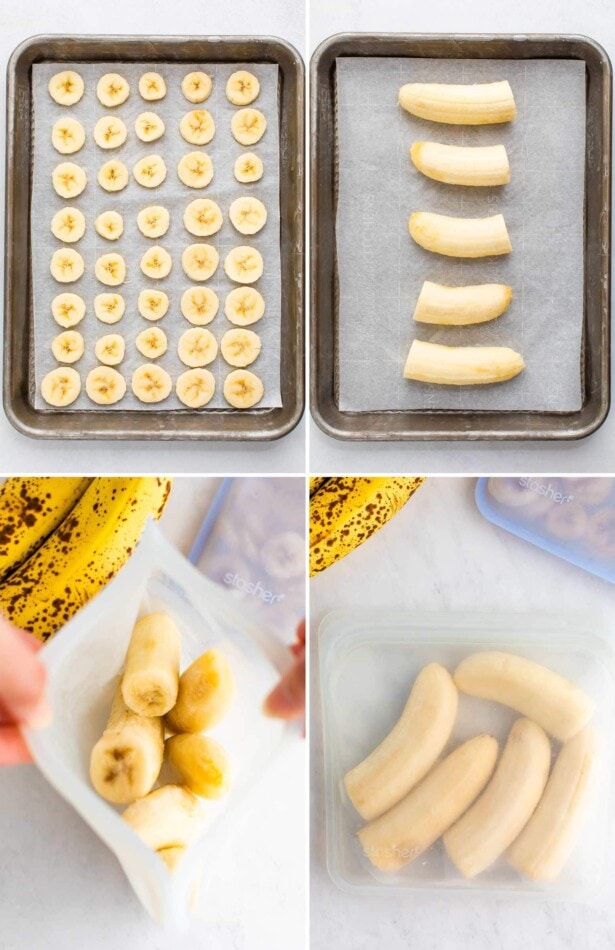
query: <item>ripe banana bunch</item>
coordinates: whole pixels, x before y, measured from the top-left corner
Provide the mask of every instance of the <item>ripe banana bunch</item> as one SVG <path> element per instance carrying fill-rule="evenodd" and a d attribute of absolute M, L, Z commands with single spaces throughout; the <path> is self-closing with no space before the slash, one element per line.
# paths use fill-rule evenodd
<path fill-rule="evenodd" d="M 241 328 L 226 331 L 221 340 L 220 349 L 223 357 L 228 364 L 235 367 L 242 368 L 252 364 L 257 358 L 261 350 L 261 341 L 259 336 L 252 331 Z"/>
<path fill-rule="evenodd" d="M 154 238 L 158 238 L 164 235 L 168 230 L 170 223 L 170 215 L 167 209 L 162 206 L 150 206 L 141 210 L 137 217 L 137 224 L 140 231 L 145 237 Z"/>
<path fill-rule="evenodd" d="M 223 216 L 220 207 L 210 199 L 196 199 L 187 205 L 183 218 L 184 225 L 191 234 L 200 237 L 211 236 L 219 231 L 223 223 Z"/>
<path fill-rule="evenodd" d="M 73 118 L 67 118 L 59 119 L 55 124 L 52 129 L 51 141 L 54 148 L 61 154 L 73 154 L 79 151 L 83 146 L 85 142 L 85 132 L 80 122 Z"/>
<path fill-rule="evenodd" d="M 408 112 L 421 118 L 441 123 L 461 125 L 478 125 L 502 123 L 514 120 L 516 116 L 516 108 L 513 94 L 508 80 L 490 83 L 470 84 L 412 83 L 402 86 L 399 91 L 399 103 Z"/>
<path fill-rule="evenodd" d="M 501 284 L 487 284 L 458 287 L 445 286 L 425 281 L 418 298 L 413 318 L 416 322 L 440 325 L 463 326 L 487 322 L 500 316 L 508 309 L 512 296 L 512 287 Z"/>
<path fill-rule="evenodd" d="M 75 104 L 82 98 L 84 91 L 84 83 L 82 77 L 76 72 L 72 70 L 67 70 L 56 74 L 49 80 L 48 89 L 50 95 L 55 102 L 61 105 L 70 106 Z"/>
<path fill-rule="evenodd" d="M 408 224 L 409 232 L 414 241 L 426 250 L 446 256 L 458 258 L 480 258 L 509 254 L 512 248 L 503 215 L 499 214 L 484 218 L 458 218 L 427 212 L 415 212 L 410 215 Z"/>
<path fill-rule="evenodd" d="M 230 768 L 227 754 L 222 746 L 212 738 L 197 734 L 179 734 L 168 739 L 165 744 L 165 758 L 173 766 L 180 776 L 183 785 L 196 795 L 209 799 L 218 799 L 226 794 L 230 787 Z"/>
<path fill-rule="evenodd" d="M 129 179 L 128 170 L 123 162 L 115 159 L 107 162 L 101 167 L 98 173 L 97 180 L 100 186 L 105 190 L 109 192 L 115 192 L 123 190 L 128 184 Z"/>
<path fill-rule="evenodd" d="M 138 85 L 140 96 L 147 101 L 157 101 L 165 97 L 166 93 L 166 84 L 164 78 L 159 74 L 155 72 L 147 72 L 140 77 Z"/>
<path fill-rule="evenodd" d="M 120 213 L 115 211 L 106 211 L 98 215 L 95 221 L 95 229 L 100 236 L 107 240 L 114 241 L 119 239 L 122 235 L 124 231 L 123 219 Z"/>
<path fill-rule="evenodd" d="M 508 347 L 452 347 L 415 340 L 410 347 L 403 374 L 406 379 L 446 385 L 472 385 L 496 383 L 511 379 L 523 371 L 525 365 L 521 355 Z"/>
<path fill-rule="evenodd" d="M 206 73 L 199 71 L 195 71 L 186 75 L 183 79 L 181 85 L 182 92 L 186 99 L 193 103 L 200 103 L 206 100 L 210 96 L 212 89 L 212 80 Z"/>
<path fill-rule="evenodd" d="M 53 253 L 50 265 L 50 271 L 55 280 L 62 283 L 67 283 L 76 281 L 83 275 L 84 269 L 84 262 L 80 253 L 71 248 L 62 248 Z"/>
<path fill-rule="evenodd" d="M 165 785 L 153 791 L 133 803 L 123 812 L 122 817 L 147 845 L 157 852 L 171 848 L 185 848 L 196 839 L 204 824 L 204 818 L 200 801 L 193 793 L 186 788 L 176 785 Z"/>
<path fill-rule="evenodd" d="M 154 188 L 159 187 L 166 178 L 167 170 L 164 160 L 159 155 L 150 155 L 142 158 L 133 166 L 133 174 L 137 183 L 146 188 Z"/>
<path fill-rule="evenodd" d="M 61 293 L 53 299 L 51 307 L 52 315 L 55 321 L 61 326 L 67 329 L 78 325 L 85 315 L 86 309 L 85 301 L 79 295 L 72 293 Z"/>
<path fill-rule="evenodd" d="M 224 312 L 228 320 L 235 325 L 243 327 L 251 325 L 261 319 L 265 311 L 265 302 L 262 296 L 254 287 L 237 287 L 226 296 Z"/>
<path fill-rule="evenodd" d="M 71 364 L 77 362 L 83 355 L 85 347 L 83 336 L 78 331 L 72 330 L 65 330 L 53 339 L 51 347 L 54 358 L 59 362 L 65 364 Z"/>
<path fill-rule="evenodd" d="M 169 479 L 144 477 L 123 478 L 101 477 L 93 480 L 61 523 L 23 564 L 0 584 L 0 611 L 12 622 L 43 640 L 48 638 L 101 589 L 107 584 L 128 559 L 139 540 L 149 517 L 159 518 L 166 504 L 171 486 Z M 57 372 L 72 373 L 79 379 L 79 374 L 70 368 Z"/>
<path fill-rule="evenodd" d="M 172 260 L 171 256 L 166 249 L 160 246 L 154 246 L 147 250 L 141 258 L 140 265 L 141 270 L 144 275 L 153 279 L 162 279 L 168 275 L 172 268 Z"/>
<path fill-rule="evenodd" d="M 180 123 L 180 133 L 184 140 L 190 144 L 201 146 L 209 143 L 213 138 L 215 134 L 215 122 L 210 112 L 206 109 L 192 110 L 184 116 Z"/>
<path fill-rule="evenodd" d="M 223 394 L 225 399 L 233 408 L 246 409 L 253 407 L 264 397 L 264 386 L 261 379 L 253 373 L 246 369 L 237 369 L 227 375 L 223 387 Z"/>
<path fill-rule="evenodd" d="M 211 181 L 213 177 L 213 164 L 211 159 L 207 153 L 194 151 L 184 156 L 179 162 L 177 171 L 179 179 L 187 186 L 196 189 L 206 187 Z"/>
<path fill-rule="evenodd" d="M 98 361 L 106 366 L 115 366 L 123 361 L 125 354 L 125 342 L 124 337 L 119 334 L 107 334 L 97 340 L 95 347 L 95 355 Z"/>
<path fill-rule="evenodd" d="M 41 396 L 50 405 L 56 408 L 63 408 L 73 403 L 79 396 L 81 389 L 81 379 L 79 373 L 71 367 L 62 367 L 49 372 L 41 381 Z"/>
<path fill-rule="evenodd" d="M 222 720 L 229 711 L 235 696 L 235 681 L 230 665 L 221 651 L 213 648 L 208 650 L 195 660 L 182 674 L 179 680 L 179 688 L 175 705 L 166 715 L 166 725 L 173 733 L 198 733 L 211 728 Z"/>
<path fill-rule="evenodd" d="M 163 330 L 157 327 L 151 327 L 142 331 L 137 335 L 135 343 L 138 350 L 142 355 L 149 359 L 155 359 L 163 355 L 168 349 L 167 337 Z"/>
<path fill-rule="evenodd" d="M 181 642 L 178 628 L 167 614 L 156 613 L 140 618 L 134 627 L 127 653 L 121 688 L 123 699 L 129 709 L 143 717 L 163 717 L 175 704 L 178 692 Z"/>
<path fill-rule="evenodd" d="M 120 401 L 126 393 L 126 383 L 124 377 L 117 371 L 109 366 L 102 365 L 96 367 L 87 374 L 86 381 L 86 391 L 88 396 L 94 403 L 106 406 L 114 404 Z"/>
<path fill-rule="evenodd" d="M 138 367 L 133 374 L 131 383 L 133 394 L 143 403 L 159 403 L 168 397 L 172 389 L 172 383 L 170 375 L 161 367 L 155 364 L 149 363 Z"/>
<path fill-rule="evenodd" d="M 231 130 L 235 139 L 240 145 L 251 146 L 257 143 L 264 136 L 267 126 L 267 121 L 264 115 L 260 110 L 252 108 L 243 108 L 234 113 L 231 122 Z"/>
<path fill-rule="evenodd" d="M 96 295 L 94 302 L 94 308 L 96 317 L 102 322 L 106 324 L 115 324 L 123 317 L 125 310 L 125 302 L 123 297 L 119 293 L 106 292 Z"/>
<path fill-rule="evenodd" d="M 224 266 L 225 272 L 230 279 L 238 283 L 245 284 L 255 283 L 262 275 L 264 267 L 263 259 L 259 251 L 255 248 L 248 246 L 240 246 L 231 250 L 225 258 Z"/>
<path fill-rule="evenodd" d="M 140 292 L 138 299 L 138 309 L 141 316 L 150 321 L 156 321 L 164 317 L 168 310 L 169 306 L 169 299 L 166 293 L 157 290 L 147 289 Z"/>
<path fill-rule="evenodd" d="M 183 316 L 192 324 L 196 326 L 204 326 L 210 323 L 215 317 L 219 308 L 219 299 L 216 293 L 208 287 L 190 287 L 182 295 L 180 306 Z"/>
<path fill-rule="evenodd" d="M 256 198 L 249 196 L 236 198 L 231 204 L 229 210 L 229 217 L 236 230 L 243 234 L 252 235 L 259 232 L 265 226 L 267 219 L 267 211 L 263 202 Z"/>
<path fill-rule="evenodd" d="M 147 143 L 155 141 L 162 137 L 165 131 L 165 125 L 162 119 L 156 113 L 150 112 L 143 112 L 136 118 L 134 127 L 135 133 L 140 140 Z"/>
<path fill-rule="evenodd" d="M 232 104 L 240 106 L 247 106 L 258 97 L 260 90 L 260 84 L 258 78 L 253 74 L 245 70 L 239 70 L 231 75 L 228 80 L 226 86 L 226 94 L 228 99 Z"/>
<path fill-rule="evenodd" d="M 201 243 L 196 243 L 187 247 L 182 254 L 182 265 L 184 272 L 191 280 L 200 281 L 208 280 L 214 274 L 217 269 L 219 261 L 219 254 L 217 250 L 213 245 Z"/>
<path fill-rule="evenodd" d="M 244 152 L 236 160 L 234 166 L 234 173 L 236 180 L 242 183 L 252 183 L 262 179 L 264 168 L 262 160 L 259 156 L 252 152 Z"/>
<path fill-rule="evenodd" d="M 218 352 L 218 344 L 216 339 L 210 331 L 202 327 L 195 327 L 184 332 L 178 342 L 177 352 L 180 359 L 185 365 L 194 368 L 206 366 L 214 361 Z"/>
<path fill-rule="evenodd" d="M 71 162 L 65 162 L 56 166 L 52 173 L 52 184 L 57 194 L 64 199 L 69 199 L 74 198 L 81 194 L 85 188 L 87 183 L 87 177 L 85 171 L 79 166 Z"/>
<path fill-rule="evenodd" d="M 203 367 L 189 370 L 180 375 L 176 382 L 176 395 L 183 404 L 190 408 L 201 408 L 209 403 L 215 392 L 215 379 L 212 373 Z"/>
<path fill-rule="evenodd" d="M 94 128 L 94 140 L 99 147 L 106 150 L 116 148 L 124 144 L 127 138 L 127 129 L 123 121 L 117 117 L 113 116 L 103 116 L 97 122 Z"/>
<path fill-rule="evenodd" d="M 86 224 L 84 215 L 79 209 L 71 207 L 65 207 L 53 216 L 51 224 L 51 230 L 54 236 L 59 240 L 65 243 L 74 243 L 80 240 L 85 232 Z"/>
<path fill-rule="evenodd" d="M 123 104 L 127 99 L 130 93 L 130 88 L 128 83 L 123 77 L 116 73 L 109 73 L 102 76 L 97 83 L 97 96 L 101 104 L 106 107 L 114 107 Z"/>
<path fill-rule="evenodd" d="M 329 478 L 310 496 L 310 576 L 313 576 L 348 554 L 375 533 L 401 509 L 424 481 L 422 477 L 360 478 L 345 477 L 341 478 Z"/>
<path fill-rule="evenodd" d="M 124 259 L 120 254 L 114 253 L 108 253 L 98 258 L 95 265 L 95 276 L 101 283 L 110 286 L 118 286 L 125 282 L 126 276 L 126 265 Z"/>
<path fill-rule="evenodd" d="M 457 146 L 428 142 L 417 142 L 412 145 L 410 151 L 411 160 L 417 169 L 429 178 L 445 183 L 469 186 L 496 186 L 510 183 L 510 170 L 506 148 L 502 145 L 479 147 Z"/>

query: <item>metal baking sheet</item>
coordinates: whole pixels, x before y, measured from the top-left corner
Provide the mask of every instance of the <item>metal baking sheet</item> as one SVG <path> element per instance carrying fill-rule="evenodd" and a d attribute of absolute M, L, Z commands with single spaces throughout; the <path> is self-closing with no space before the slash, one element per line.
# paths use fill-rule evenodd
<path fill-rule="evenodd" d="M 8 69 L 7 122 L 7 166 L 4 403 L 8 418 L 19 430 L 34 437 L 211 440 L 272 440 L 287 434 L 300 419 L 303 407 L 303 112 L 304 105 L 303 64 L 294 48 L 277 38 L 212 37 L 200 38 L 176 37 L 67 37 L 41 36 L 25 41 L 12 55 Z M 123 63 L 160 63 L 276 63 L 279 72 L 280 242 L 281 266 L 281 407 L 235 411 L 221 408 L 199 411 L 160 407 L 157 411 L 134 409 L 60 411 L 35 408 L 32 396 L 32 293 L 31 248 L 27 225 L 32 198 L 32 181 L 29 173 L 32 148 L 32 66 L 37 63 L 69 64 L 79 62 L 114 63 L 119 72 Z"/>
<path fill-rule="evenodd" d="M 328 434 L 341 439 L 374 440 L 499 439 L 571 439 L 586 436 L 603 422 L 609 407 L 610 208 L 611 68 L 607 55 L 596 43 L 583 37 L 527 36 L 377 35 L 348 34 L 330 38 L 315 52 L 312 63 L 311 245 L 313 249 L 311 267 L 312 332 L 311 336 L 312 412 L 317 423 Z M 338 194 L 336 140 L 336 61 L 343 57 L 401 57 L 430 59 L 482 60 L 567 59 L 585 63 L 586 89 L 586 128 L 583 319 L 583 342 L 581 366 L 582 408 L 571 412 L 457 409 L 421 409 L 346 411 L 339 409 L 339 301 L 336 220 Z"/>

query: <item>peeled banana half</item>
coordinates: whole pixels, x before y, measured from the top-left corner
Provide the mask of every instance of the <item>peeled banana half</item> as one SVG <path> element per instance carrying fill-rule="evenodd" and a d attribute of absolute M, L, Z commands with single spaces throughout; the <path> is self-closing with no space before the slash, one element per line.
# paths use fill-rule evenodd
<path fill-rule="evenodd" d="M 420 83 L 408 83 L 399 89 L 399 104 L 411 114 L 424 119 L 448 124 L 469 125 L 479 125 L 509 122 L 516 118 L 516 108 L 513 93 L 508 80 L 489 83 L 470 84 Z"/>
<path fill-rule="evenodd" d="M 475 385 L 501 382 L 513 378 L 523 371 L 525 365 L 521 355 L 508 347 L 453 347 L 414 340 L 411 345 L 404 369 L 404 377 L 410 380 L 447 385 Z"/>
<path fill-rule="evenodd" d="M 487 284 L 458 287 L 444 286 L 425 280 L 418 298 L 413 318 L 416 322 L 439 325 L 462 326 L 487 322 L 500 316 L 508 309 L 512 296 L 512 287 L 501 284 Z"/>
<path fill-rule="evenodd" d="M 508 254 L 513 250 L 503 215 L 499 214 L 484 218 L 459 218 L 428 212 L 415 212 L 410 215 L 408 224 L 409 232 L 414 241 L 426 250 L 445 256 L 459 258 L 481 258 Z"/>
<path fill-rule="evenodd" d="M 417 169 L 429 178 L 445 183 L 469 186 L 496 186 L 510 183 L 510 169 L 506 148 L 502 145 L 488 146 L 484 147 L 456 146 L 431 142 L 416 142 L 411 146 L 410 153 L 411 160 Z"/>

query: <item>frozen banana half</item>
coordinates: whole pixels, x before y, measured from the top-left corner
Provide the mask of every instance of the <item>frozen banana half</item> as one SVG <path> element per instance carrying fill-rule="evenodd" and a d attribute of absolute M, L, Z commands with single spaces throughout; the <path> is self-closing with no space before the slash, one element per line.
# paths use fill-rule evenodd
<path fill-rule="evenodd" d="M 410 149 L 410 158 L 415 167 L 427 177 L 445 183 L 469 186 L 496 186 L 510 183 L 510 169 L 506 148 L 502 145 L 481 147 L 448 145 L 431 142 L 415 142 Z"/>
<path fill-rule="evenodd" d="M 195 794 L 208 799 L 218 799 L 227 793 L 230 787 L 230 768 L 227 754 L 221 745 L 209 737 L 198 734 L 180 734 L 169 738 L 165 744 L 165 756 L 177 771 L 183 784 Z"/>
<path fill-rule="evenodd" d="M 125 670 L 122 682 L 122 694 L 127 706 L 139 715 L 148 716 L 162 716 L 171 710 L 177 698 L 179 682 L 180 647 L 180 634 L 172 619 L 167 614 L 157 613 L 142 617 L 135 625 L 127 652 Z"/>
<path fill-rule="evenodd" d="M 501 316 L 508 308 L 512 298 L 512 287 L 501 284 L 486 284 L 461 287 L 451 287 L 425 281 L 418 298 L 413 318 L 416 322 L 439 325 L 462 326 L 483 323 Z"/>
<path fill-rule="evenodd" d="M 514 120 L 516 116 L 516 108 L 512 88 L 507 80 L 497 82 L 474 84 L 416 83 L 405 84 L 400 88 L 398 97 L 400 105 L 411 114 L 424 119 L 447 124 L 468 125 L 478 125 L 502 123 Z"/>
<path fill-rule="evenodd" d="M 404 378 L 417 381 L 447 385 L 478 385 L 502 382 L 517 376 L 524 368 L 525 364 L 521 355 L 508 347 L 452 347 L 415 340 L 411 345 L 404 369 Z"/>
<path fill-rule="evenodd" d="M 186 788 L 176 785 L 166 785 L 152 792 L 130 805 L 121 816 L 127 822 L 145 843 L 157 851 L 170 848 L 186 848 L 198 835 L 203 826 L 204 818 L 201 800 Z"/>
<path fill-rule="evenodd" d="M 408 226 L 410 234 L 414 241 L 426 250 L 446 256 L 460 258 L 481 258 L 508 254 L 513 251 L 503 215 L 499 214 L 484 218 L 459 218 L 427 212 L 415 212 L 410 215 Z"/>
<path fill-rule="evenodd" d="M 168 728 L 176 733 L 198 733 L 215 725 L 225 717 L 234 699 L 235 693 L 234 677 L 229 663 L 219 650 L 212 648 L 201 655 L 185 670 L 180 679 L 177 701 L 167 715 L 166 720 Z"/>

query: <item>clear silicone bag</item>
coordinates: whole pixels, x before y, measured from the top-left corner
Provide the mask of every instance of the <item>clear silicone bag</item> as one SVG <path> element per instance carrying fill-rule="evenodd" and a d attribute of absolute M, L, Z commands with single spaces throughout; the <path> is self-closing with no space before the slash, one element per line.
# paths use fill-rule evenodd
<path fill-rule="evenodd" d="M 53 716 L 51 724 L 44 729 L 23 731 L 36 763 L 51 784 L 74 808 L 116 855 L 143 906 L 167 931 L 185 931 L 193 912 L 206 903 L 208 877 L 215 873 L 216 856 L 227 844 L 249 809 L 250 793 L 293 734 L 290 726 L 262 715 L 262 701 L 277 680 L 288 655 L 282 643 L 266 633 L 215 584 L 200 574 L 163 536 L 156 524 L 150 523 L 134 555 L 116 577 L 43 647 L 39 655 L 48 672 L 48 687 Z M 203 802 L 208 821 L 198 840 L 192 844 L 173 875 L 160 858 L 120 818 L 121 811 L 100 798 L 88 782 L 90 751 L 104 729 L 135 619 L 152 611 L 168 611 L 180 629 L 182 644 L 182 669 L 211 645 L 221 649 L 232 665 L 237 685 L 236 700 L 227 718 L 210 732 L 228 750 L 234 774 L 230 794 L 221 800 Z"/>

